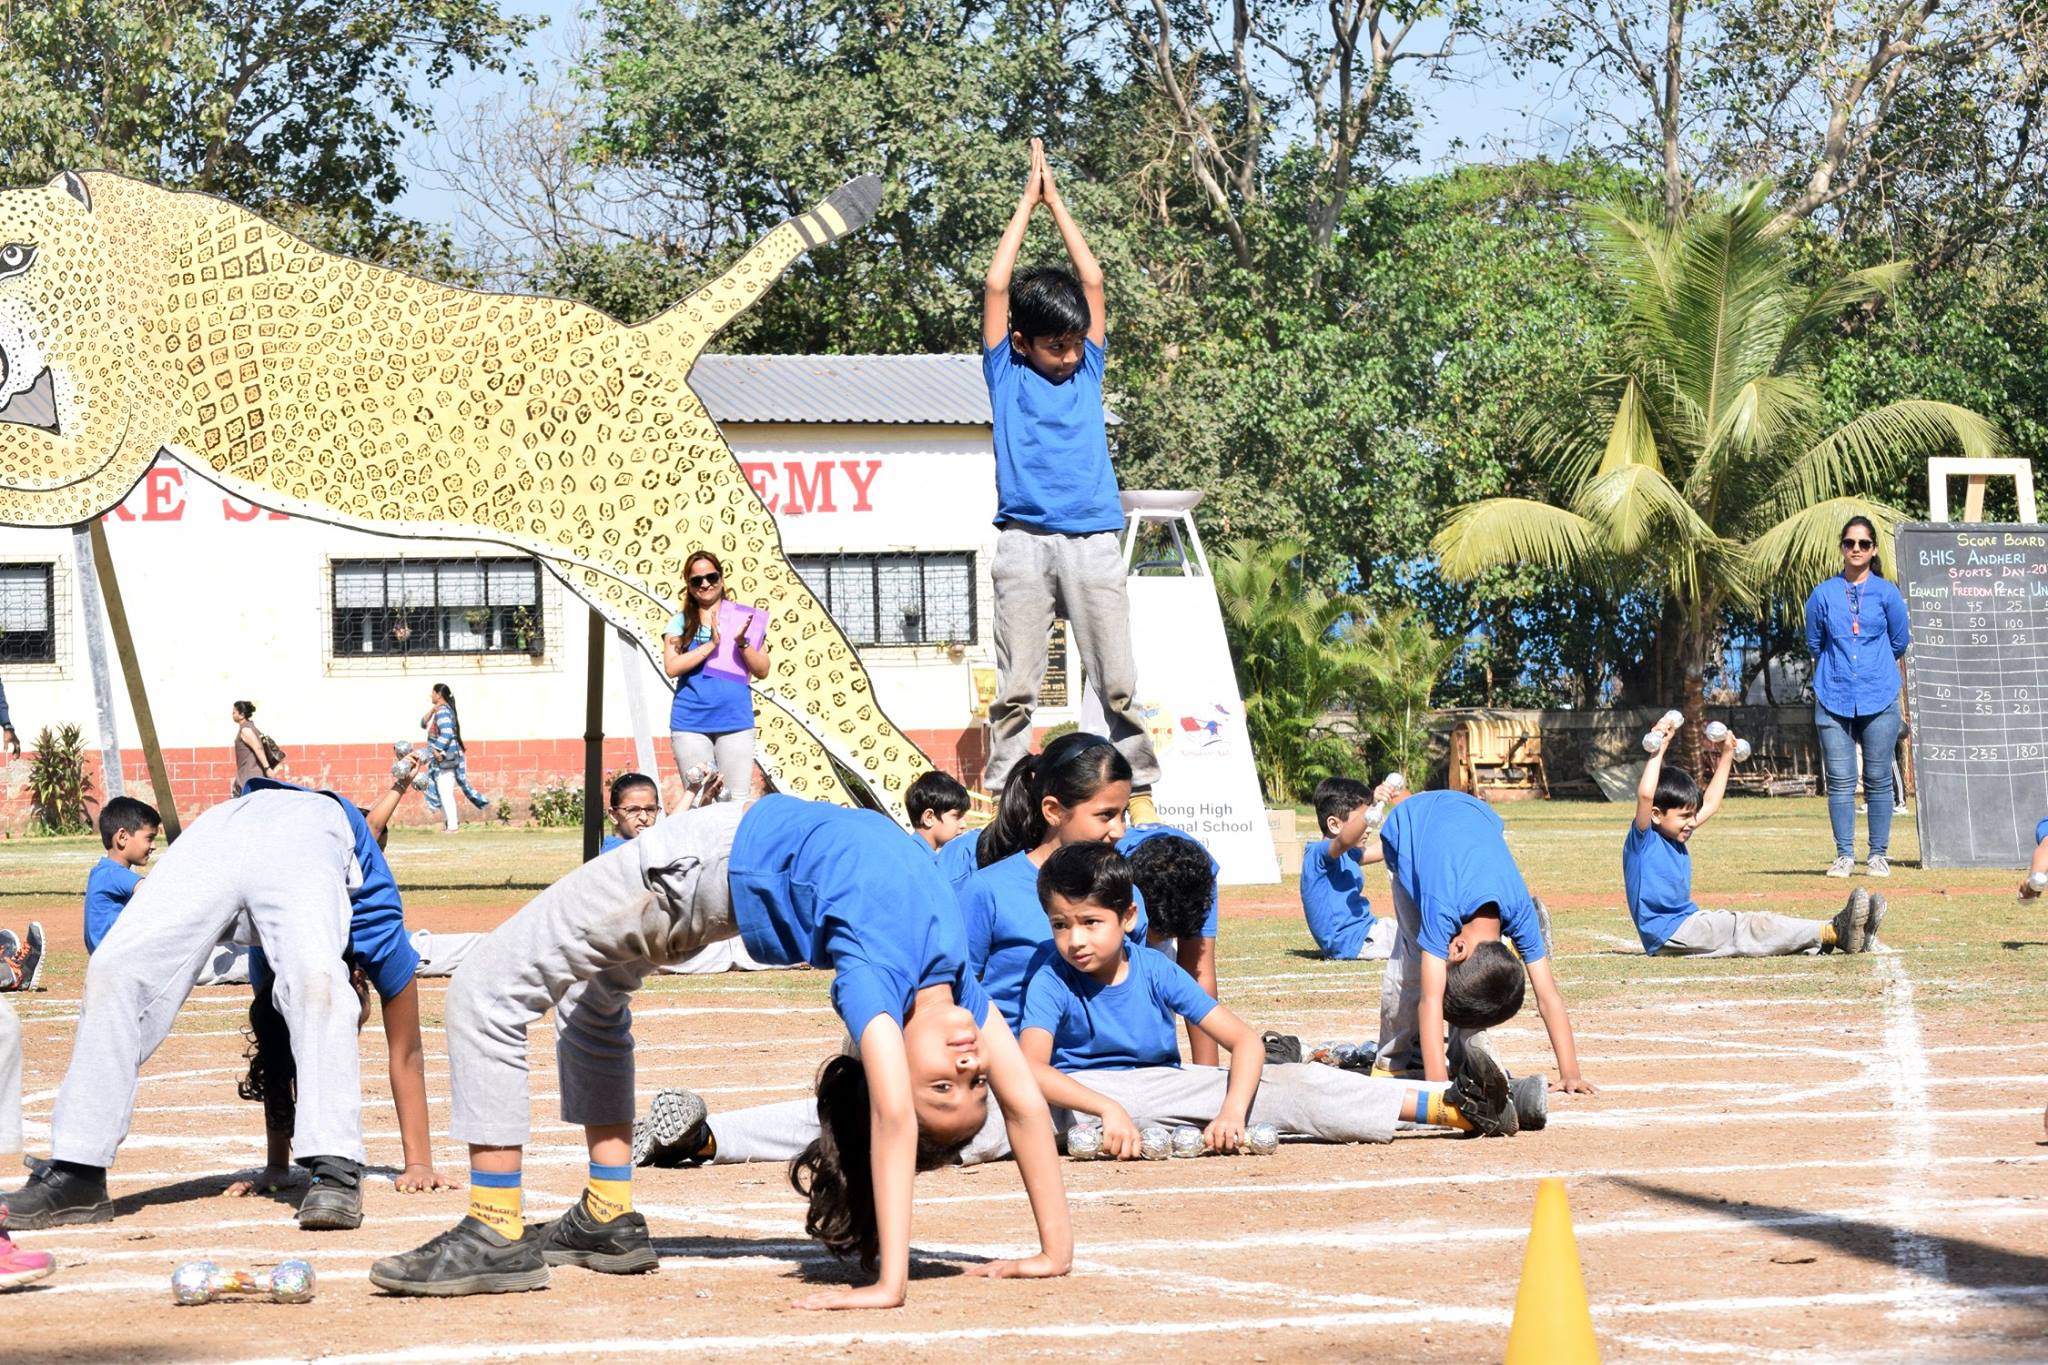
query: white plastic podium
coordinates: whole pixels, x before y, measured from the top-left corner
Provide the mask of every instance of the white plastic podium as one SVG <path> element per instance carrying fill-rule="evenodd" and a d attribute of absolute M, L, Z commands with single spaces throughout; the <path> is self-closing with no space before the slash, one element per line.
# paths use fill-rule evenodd
<path fill-rule="evenodd" d="M 1123 540 L 1139 706 L 1162 768 L 1152 794 L 1160 819 L 1200 837 L 1217 861 L 1223 884 L 1274 884 L 1280 876 L 1218 599 L 1192 512 L 1204 496 L 1196 490 L 1142 490 L 1122 493 L 1126 522 Z M 1084 678 L 1081 725 L 1099 734 L 1105 730 L 1105 709 L 1092 681 Z M 1158 527 L 1158 557 L 1135 561 L 1147 525 Z"/>

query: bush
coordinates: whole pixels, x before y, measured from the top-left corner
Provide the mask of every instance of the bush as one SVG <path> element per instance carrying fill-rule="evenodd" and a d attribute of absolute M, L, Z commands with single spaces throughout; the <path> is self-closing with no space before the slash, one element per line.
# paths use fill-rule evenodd
<path fill-rule="evenodd" d="M 531 792 L 530 822 L 536 826 L 553 828 L 582 826 L 584 816 L 584 793 L 581 785 L 556 780 L 533 788 Z"/>
<path fill-rule="evenodd" d="M 90 832 L 93 827 L 85 806 L 93 785 L 85 767 L 85 752 L 78 724 L 66 724 L 53 731 L 45 726 L 37 736 L 28 781 L 31 798 L 31 832 L 53 835 L 69 835 Z"/>

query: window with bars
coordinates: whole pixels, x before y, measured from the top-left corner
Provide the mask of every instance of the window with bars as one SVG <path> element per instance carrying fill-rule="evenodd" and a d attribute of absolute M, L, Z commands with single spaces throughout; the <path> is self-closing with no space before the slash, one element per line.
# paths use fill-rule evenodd
<path fill-rule="evenodd" d="M 972 552 L 907 554 L 794 556 L 791 562 L 854 645 L 898 645 L 972 643 L 977 635 Z"/>
<path fill-rule="evenodd" d="M 0 563 L 0 663 L 50 663 L 56 660 L 54 585 L 54 566 L 50 563 Z"/>
<path fill-rule="evenodd" d="M 333 564 L 332 614 L 334 658 L 429 655 L 525 654 L 537 657 L 544 653 L 539 565 L 529 558 L 335 560 Z"/>

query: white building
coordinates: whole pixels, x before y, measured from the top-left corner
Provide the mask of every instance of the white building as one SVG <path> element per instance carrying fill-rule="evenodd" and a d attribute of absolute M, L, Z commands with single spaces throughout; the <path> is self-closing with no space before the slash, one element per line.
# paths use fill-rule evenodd
<path fill-rule="evenodd" d="M 521 808 L 538 781 L 581 782 L 587 612 L 534 562 L 495 545 L 388 538 L 266 512 L 231 497 L 179 462 L 161 458 L 105 526 L 181 816 L 226 798 L 232 774 L 230 703 L 257 702 L 257 723 L 285 747 L 294 777 L 371 791 L 390 767 L 392 741 L 417 739 L 431 683 L 447 683 L 457 698 L 474 783 Z M 755 357 L 706 355 L 691 380 L 779 524 L 788 553 L 858 646 L 886 711 L 940 767 L 977 776 L 984 747 L 975 688 L 992 688 L 993 465 L 986 393 L 975 356 Z M 70 531 L 0 529 L 0 678 L 25 746 L 47 725 L 79 724 L 96 750 L 95 708 Z M 667 773 L 667 689 L 651 668 L 614 638 L 607 669 L 607 767 L 633 767 L 636 710 Z M 148 786 L 135 726 L 116 661 L 117 728 L 131 790 Z M 0 786 L 0 824 L 17 827 L 26 816 L 26 763 L 15 762 Z M 1063 650 L 1057 651 L 1039 724 L 1068 721 Z"/>

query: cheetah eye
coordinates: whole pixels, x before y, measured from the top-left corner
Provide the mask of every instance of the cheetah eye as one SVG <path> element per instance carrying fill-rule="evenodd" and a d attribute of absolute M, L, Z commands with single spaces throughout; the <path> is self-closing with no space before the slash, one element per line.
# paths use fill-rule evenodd
<path fill-rule="evenodd" d="M 23 272 L 32 264 L 37 251 L 33 244 L 21 243 L 9 243 L 0 248 L 0 279 L 8 278 Z"/>

